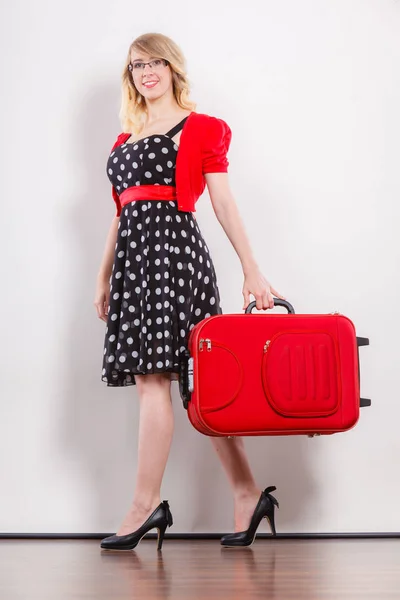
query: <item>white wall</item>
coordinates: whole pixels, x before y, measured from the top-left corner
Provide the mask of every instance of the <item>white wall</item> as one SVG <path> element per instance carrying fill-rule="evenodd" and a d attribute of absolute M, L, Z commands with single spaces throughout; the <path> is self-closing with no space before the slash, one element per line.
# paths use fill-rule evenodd
<path fill-rule="evenodd" d="M 130 41 L 147 30 L 170 34 L 185 52 L 198 111 L 223 117 L 234 131 L 229 159 L 231 185 L 264 275 L 293 303 L 298 313 L 341 311 L 355 322 L 358 335 L 370 337 L 371 347 L 361 349 L 362 395 L 373 397 L 373 407 L 363 410 L 358 426 L 348 433 L 318 439 L 248 438 L 246 443 L 260 488 L 276 484 L 281 507 L 277 517 L 278 532 L 399 532 L 400 375 L 399 362 L 399 209 L 400 3 L 394 0 L 331 0 L 220 2 L 205 0 L 196 8 L 182 0 L 139 5 L 135 2 L 17 0 L 3 4 L 1 19 L 2 92 L 1 99 L 2 296 L 0 503 L 1 532 L 114 532 L 130 503 L 135 479 L 138 411 L 135 388 L 109 389 L 100 379 L 105 324 L 97 318 L 93 304 L 95 280 L 114 206 L 105 172 L 106 158 L 118 131 L 120 73 Z M 233 530 L 231 490 L 207 438 L 191 428 L 180 401 L 177 384 L 173 383 L 176 430 L 161 497 L 169 500 L 175 520 L 174 532 L 217 532 Z M 215 218 L 206 192 L 199 202 L 197 216 L 213 256 L 219 280 L 224 312 L 242 312 L 242 275 L 239 260 Z"/>

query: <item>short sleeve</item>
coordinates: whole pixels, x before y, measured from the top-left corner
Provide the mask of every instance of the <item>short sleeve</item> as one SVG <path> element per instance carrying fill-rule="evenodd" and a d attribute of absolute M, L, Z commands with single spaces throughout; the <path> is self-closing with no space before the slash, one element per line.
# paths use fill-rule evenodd
<path fill-rule="evenodd" d="M 223 120 L 215 117 L 210 117 L 208 125 L 205 129 L 202 144 L 202 168 L 203 174 L 215 172 L 227 172 L 229 163 L 227 156 L 231 140 L 232 134 L 231 130 L 227 123 Z"/>

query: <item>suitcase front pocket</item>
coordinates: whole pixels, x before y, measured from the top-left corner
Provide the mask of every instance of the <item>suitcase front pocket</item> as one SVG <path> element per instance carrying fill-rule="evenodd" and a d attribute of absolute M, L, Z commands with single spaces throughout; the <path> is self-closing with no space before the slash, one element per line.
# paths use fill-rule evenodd
<path fill-rule="evenodd" d="M 340 370 L 338 349 L 335 339 L 329 334 L 325 332 L 286 331 L 275 335 L 270 340 L 266 340 L 263 351 L 261 370 L 262 383 L 266 399 L 275 412 L 287 417 L 323 417 L 331 415 L 336 412 L 340 403 L 341 394 Z"/>
<path fill-rule="evenodd" d="M 208 413 L 221 410 L 233 403 L 239 392 L 242 386 L 243 378 L 243 370 L 240 362 L 232 350 L 216 342 L 206 338 L 199 341 L 198 364 L 199 372 L 203 373 L 199 385 L 199 392 L 201 399 L 202 413 Z"/>

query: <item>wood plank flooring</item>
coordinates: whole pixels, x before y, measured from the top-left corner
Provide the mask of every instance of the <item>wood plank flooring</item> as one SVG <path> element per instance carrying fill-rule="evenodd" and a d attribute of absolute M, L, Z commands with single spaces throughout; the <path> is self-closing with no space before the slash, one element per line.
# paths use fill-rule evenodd
<path fill-rule="evenodd" d="M 377 600 L 400 599 L 400 539 L 332 540 L 278 540 L 256 539 L 251 548 L 229 549 L 221 547 L 218 540 L 188 541 L 165 539 L 162 551 L 157 553 L 155 539 L 143 539 L 134 551 L 116 552 L 101 550 L 97 540 L 0 540 L 0 599 L 5 600 L 73 600 L 77 599 L 92 600 L 162 600 L 166 599 L 203 600 L 244 600 L 254 598 L 269 600 L 297 599 L 336 600 L 372 599 Z"/>

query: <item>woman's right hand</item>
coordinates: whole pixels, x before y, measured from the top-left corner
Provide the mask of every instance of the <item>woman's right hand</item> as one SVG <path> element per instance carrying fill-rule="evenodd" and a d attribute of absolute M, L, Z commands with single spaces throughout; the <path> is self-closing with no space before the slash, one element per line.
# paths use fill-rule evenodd
<path fill-rule="evenodd" d="M 99 277 L 97 281 L 94 304 L 96 308 L 97 312 L 99 318 L 106 322 L 108 317 L 109 298 L 110 294 L 110 285 L 109 280 Z"/>

